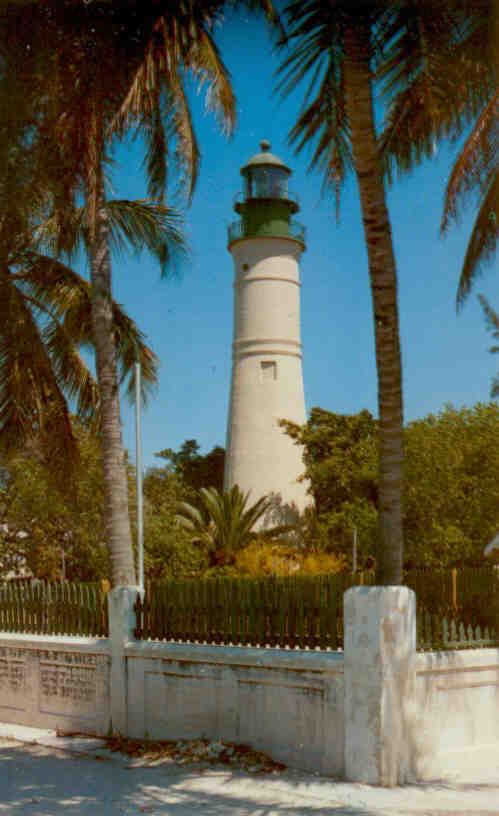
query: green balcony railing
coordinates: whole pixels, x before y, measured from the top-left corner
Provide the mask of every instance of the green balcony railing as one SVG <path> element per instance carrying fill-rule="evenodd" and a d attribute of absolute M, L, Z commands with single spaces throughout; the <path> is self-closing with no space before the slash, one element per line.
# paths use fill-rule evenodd
<path fill-rule="evenodd" d="M 236 240 L 251 237 L 287 237 L 292 238 L 305 244 L 306 238 L 306 229 L 302 224 L 292 219 L 287 224 L 277 224 L 273 222 L 269 224 L 261 224 L 256 228 L 249 226 L 242 220 L 238 220 L 231 223 L 228 228 L 228 242 L 229 244 Z"/>

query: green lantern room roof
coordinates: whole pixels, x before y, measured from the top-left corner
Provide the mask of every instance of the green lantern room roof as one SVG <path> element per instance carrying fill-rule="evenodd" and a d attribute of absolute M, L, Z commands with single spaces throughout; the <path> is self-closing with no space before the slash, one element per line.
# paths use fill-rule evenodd
<path fill-rule="evenodd" d="M 269 166 L 278 167 L 290 174 L 291 170 L 279 157 L 270 152 L 271 144 L 266 140 L 261 140 L 260 145 L 261 151 L 250 158 L 246 164 L 242 167 L 240 172 L 243 176 L 250 168 L 261 166 Z"/>

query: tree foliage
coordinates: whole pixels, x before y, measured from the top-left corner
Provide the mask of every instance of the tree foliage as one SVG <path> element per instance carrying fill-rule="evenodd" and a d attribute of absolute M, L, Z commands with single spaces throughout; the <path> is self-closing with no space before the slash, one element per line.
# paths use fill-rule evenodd
<path fill-rule="evenodd" d="M 479 403 L 472 408 L 455 409 L 450 405 L 437 414 L 409 423 L 404 430 L 405 460 L 405 485 L 403 501 L 406 548 L 405 565 L 424 566 L 482 562 L 484 549 L 499 527 L 499 448 L 496 441 L 499 436 L 499 405 Z M 357 528 L 360 567 L 377 554 L 377 423 L 367 410 L 352 416 L 335 414 L 315 407 L 308 423 L 301 428 L 286 423 L 288 432 L 305 446 L 306 473 L 317 501 L 317 515 L 311 515 L 305 528 L 307 546 L 350 555 L 352 548 L 352 529 Z"/>
<path fill-rule="evenodd" d="M 445 566 L 463 563 L 483 563 L 483 550 L 499 528 L 499 445 L 499 407 L 496 403 L 479 404 L 471 408 L 456 409 L 449 405 L 438 414 L 410 423 L 405 431 L 406 457 L 406 489 L 404 499 L 405 528 L 407 539 L 407 561 L 416 566 Z"/>
<path fill-rule="evenodd" d="M 75 489 L 71 495 L 61 489 L 60 482 L 54 479 L 53 469 L 47 466 L 43 453 L 35 444 L 28 445 L 23 451 L 1 459 L 0 502 L 0 575 L 30 573 L 39 579 L 56 580 L 65 577 L 72 581 L 91 581 L 109 576 L 109 562 L 105 539 L 103 481 L 102 466 L 98 442 L 95 434 L 82 423 L 73 421 L 73 432 L 78 443 L 79 459 L 75 474 Z"/>
<path fill-rule="evenodd" d="M 144 479 L 144 559 L 145 575 L 148 580 L 175 577 L 190 576 L 202 572 L 207 566 L 207 557 L 204 551 L 191 542 L 189 534 L 179 526 L 176 520 L 179 502 L 192 500 L 195 494 L 176 474 L 172 473 L 166 468 L 149 468 Z"/>
<path fill-rule="evenodd" d="M 204 456 L 200 452 L 200 446 L 196 439 L 188 439 L 183 443 L 178 451 L 168 448 L 162 450 L 155 455 L 168 463 L 167 468 L 177 475 L 185 484 L 194 490 L 199 490 L 203 488 L 213 487 L 220 491 L 223 491 L 225 451 L 221 446 L 216 446 Z"/>

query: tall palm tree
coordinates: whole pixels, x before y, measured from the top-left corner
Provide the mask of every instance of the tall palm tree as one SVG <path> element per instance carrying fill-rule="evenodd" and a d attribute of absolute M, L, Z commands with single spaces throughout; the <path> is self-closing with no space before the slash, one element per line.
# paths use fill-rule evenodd
<path fill-rule="evenodd" d="M 396 147 L 404 112 L 404 94 L 413 94 L 415 107 L 427 88 L 413 81 L 419 67 L 425 60 L 431 63 L 442 39 L 451 37 L 455 48 L 469 29 L 473 5 L 487 4 L 492 0 L 452 0 L 448 3 L 423 3 L 416 0 L 401 0 L 396 3 L 379 0 L 333 0 L 326 4 L 316 0 L 289 0 L 284 13 L 289 24 L 288 37 L 282 44 L 292 49 L 281 65 L 283 94 L 291 92 L 305 79 L 309 81 L 302 110 L 289 137 L 299 150 L 313 143 L 311 166 L 324 171 L 325 185 L 335 189 L 338 204 L 340 189 L 347 171 L 353 169 L 357 177 L 366 244 L 373 305 L 378 382 L 380 542 L 377 579 L 380 584 L 398 584 L 402 581 L 403 539 L 401 503 L 403 446 L 402 441 L 403 410 L 402 401 L 402 376 L 397 298 L 397 276 L 383 176 L 387 168 L 386 154 L 380 148 L 375 122 L 373 92 L 381 82 L 386 96 L 399 94 L 400 105 L 390 108 L 392 144 L 394 155 L 415 158 L 434 143 L 413 138 L 413 126 L 419 122 L 417 115 L 408 121 L 403 148 L 398 152 Z M 447 119 L 442 125 L 442 135 L 448 135 L 454 121 L 484 95 L 483 72 L 474 71 L 467 83 L 475 89 L 462 106 L 454 94 Z M 443 62 L 440 66 L 443 87 L 453 85 L 459 75 Z"/>
<path fill-rule="evenodd" d="M 220 491 L 216 488 L 201 488 L 199 492 L 201 508 L 186 502 L 179 503 L 179 512 L 176 517 L 178 522 L 192 536 L 192 541 L 201 544 L 213 556 L 215 563 L 230 563 L 238 550 L 249 544 L 255 534 L 254 529 L 258 521 L 263 517 L 270 506 L 270 500 L 264 497 L 249 506 L 249 492 L 244 494 L 237 485 L 227 491 Z"/>
<path fill-rule="evenodd" d="M 382 584 L 400 584 L 402 580 L 403 538 L 401 500 L 402 493 L 403 427 L 402 374 L 397 297 L 397 272 L 383 177 L 383 169 L 378 150 L 373 101 L 373 74 L 375 62 L 379 57 L 384 31 L 392 20 L 386 3 L 333 0 L 326 4 L 316 0 L 291 0 L 285 8 L 284 15 L 288 25 L 287 38 L 282 45 L 290 49 L 281 66 L 281 91 L 287 95 L 308 78 L 309 83 L 301 112 L 290 134 L 290 140 L 299 150 L 314 144 L 311 165 L 324 171 L 325 185 L 335 188 L 337 200 L 346 171 L 353 168 L 359 189 L 373 305 L 378 389 L 380 472 L 379 490 L 380 544 L 377 581 Z"/>
<path fill-rule="evenodd" d="M 69 476 L 77 451 L 70 420 L 71 411 L 84 420 L 99 415 L 99 396 L 96 382 L 80 350 L 93 348 L 91 316 L 91 289 L 89 283 L 68 265 L 41 250 L 43 243 L 42 236 L 53 235 L 52 225 L 45 221 L 23 245 L 17 235 L 9 249 L 6 241 L 1 242 L 0 285 L 0 429 L 2 450 L 20 449 L 29 437 L 36 436 L 63 480 Z M 142 367 L 145 397 L 157 380 L 157 358 L 146 344 L 143 334 L 121 306 L 112 300 L 112 321 L 117 353 L 120 385 L 124 383 L 131 399 L 134 393 L 134 362 L 139 361 Z M 126 242 L 136 249 L 144 243 L 144 232 L 152 230 L 151 242 L 169 238 L 162 210 L 146 202 L 108 201 L 107 208 L 113 237 L 119 242 Z M 3 219 L 0 213 L 0 234 Z"/>
<path fill-rule="evenodd" d="M 98 417 L 99 397 L 96 382 L 80 350 L 93 348 L 90 283 L 50 252 L 61 243 L 59 223 L 45 214 L 50 208 L 50 195 L 43 185 L 43 176 L 34 165 L 29 150 L 11 145 L 10 150 L 0 152 L 0 193 L 4 205 L 0 212 L 0 437 L 3 452 L 21 449 L 32 436 L 36 438 L 55 474 L 66 487 L 70 484 L 73 464 L 78 453 L 70 418 L 71 411 L 84 420 Z M 175 216 L 164 207 L 145 202 L 109 201 L 107 208 L 112 240 L 122 248 L 158 250 L 166 241 L 178 239 Z M 132 374 L 136 359 L 141 361 L 146 395 L 157 379 L 157 360 L 144 341 L 144 336 L 124 310 L 113 300 L 112 317 L 120 374 L 120 383 L 126 383 L 129 393 L 133 391 Z M 85 238 L 83 209 L 76 207 L 65 221 L 73 227 L 63 238 L 70 256 Z"/>
<path fill-rule="evenodd" d="M 456 298 L 458 308 L 463 304 L 478 276 L 494 256 L 499 232 L 499 181 L 497 147 L 497 133 L 499 110 L 499 94 L 497 90 L 497 66 L 499 62 L 499 7 L 491 0 L 450 2 L 449 25 L 437 25 L 431 18 L 420 20 L 418 31 L 419 49 L 412 48 L 411 64 L 403 57 L 408 42 L 394 42 L 390 59 L 400 62 L 401 69 L 396 76 L 386 77 L 388 62 L 381 66 L 379 74 L 389 106 L 389 111 L 381 145 L 390 177 L 395 166 L 400 172 L 407 172 L 424 159 L 433 157 L 438 142 L 443 139 L 457 140 L 467 132 L 466 138 L 455 160 L 445 191 L 441 230 L 444 234 L 453 222 L 457 222 L 465 205 L 474 197 L 477 204 L 477 212 L 460 274 Z"/>
<path fill-rule="evenodd" d="M 173 136 L 176 145 L 175 158 L 180 165 L 185 185 L 191 193 L 196 179 L 199 154 L 184 86 L 185 74 L 191 72 L 200 84 L 206 83 L 208 104 L 218 113 L 228 132 L 234 124 L 235 106 L 228 74 L 210 32 L 224 4 L 213 0 L 174 4 L 153 0 L 67 4 L 54 0 L 42 5 L 36 2 L 12 3 L 4 20 L 4 72 L 13 65 L 7 87 L 15 86 L 21 75 L 26 81 L 28 98 L 33 100 L 34 119 L 42 143 L 49 142 L 48 154 L 59 156 L 58 168 L 66 181 L 60 204 L 80 191 L 85 198 L 92 299 L 92 321 L 101 409 L 101 434 L 113 583 L 129 584 L 135 581 L 127 498 L 127 483 L 121 436 L 116 351 L 112 333 L 110 227 L 106 207 L 105 170 L 110 139 L 135 126 L 146 142 L 146 163 L 150 196 L 161 202 L 167 185 L 168 149 Z M 264 8 L 270 17 L 274 16 L 270 0 L 248 0 L 248 6 Z M 163 271 L 170 258 L 166 252 L 161 260 Z M 24 55 L 21 71 L 18 54 Z"/>

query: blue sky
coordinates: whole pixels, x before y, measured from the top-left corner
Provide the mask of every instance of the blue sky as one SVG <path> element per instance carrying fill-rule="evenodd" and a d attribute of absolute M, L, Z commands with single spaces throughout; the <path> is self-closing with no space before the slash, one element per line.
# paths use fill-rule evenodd
<path fill-rule="evenodd" d="M 232 261 L 226 247 L 226 226 L 234 218 L 233 197 L 240 188 L 239 168 L 255 152 L 262 137 L 270 140 L 274 151 L 293 168 L 292 187 L 301 201 L 300 219 L 307 227 L 307 249 L 302 260 L 302 338 L 304 345 L 304 374 L 307 405 L 350 414 L 366 408 L 376 413 L 376 381 L 371 304 L 365 248 L 355 179 L 351 178 L 343 191 L 340 224 L 336 223 L 332 197 L 321 197 L 321 176 L 307 170 L 307 155 L 294 156 L 286 140 L 299 108 L 300 93 L 282 102 L 274 92 L 278 62 L 262 21 L 238 14 L 229 18 L 216 37 L 232 76 L 238 103 L 238 127 L 230 142 L 220 134 L 214 117 L 204 110 L 204 94 L 192 95 L 194 119 L 203 156 L 199 181 L 192 206 L 186 213 L 186 231 L 191 253 L 178 280 L 161 282 L 158 269 L 148 256 L 114 259 L 114 293 L 144 331 L 161 362 L 159 387 L 143 416 L 144 464 L 155 464 L 154 452 L 166 447 L 178 447 L 185 438 L 197 438 L 204 451 L 224 442 L 230 378 L 232 327 Z M 443 240 L 438 236 L 444 185 L 457 147 L 440 148 L 434 160 L 395 184 L 388 195 L 397 258 L 406 422 L 440 410 L 448 402 L 460 407 L 489 399 L 490 382 L 498 362 L 487 350 L 491 343 L 475 294 L 457 316 L 455 308 L 456 286 L 473 212 Z M 132 141 L 116 149 L 115 196 L 138 198 L 145 196 L 140 145 Z M 490 268 L 477 287 L 497 306 L 497 269 Z M 123 404 L 124 444 L 134 450 L 133 410 Z"/>

